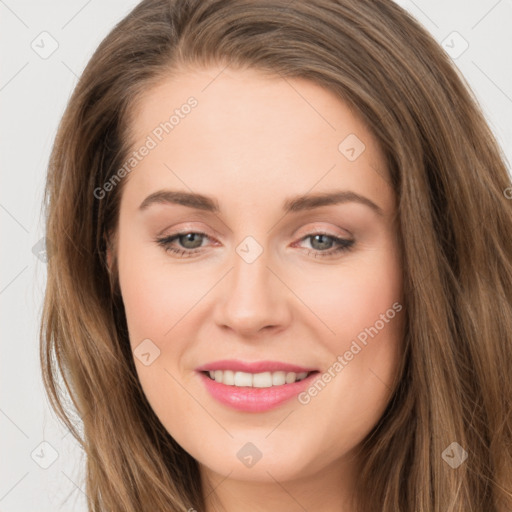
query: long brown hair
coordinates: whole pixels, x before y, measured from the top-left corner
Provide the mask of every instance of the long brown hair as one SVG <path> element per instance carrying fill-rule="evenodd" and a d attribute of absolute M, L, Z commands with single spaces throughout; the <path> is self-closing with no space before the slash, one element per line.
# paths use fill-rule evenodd
<path fill-rule="evenodd" d="M 125 162 L 131 145 L 130 117 L 140 93 L 186 66 L 228 65 L 234 68 L 253 68 L 277 77 L 307 78 L 321 85 L 355 108 L 382 146 L 397 199 L 403 267 L 406 323 L 401 379 L 383 416 L 361 446 L 362 469 L 358 479 L 358 509 L 364 512 L 455 512 L 512 510 L 512 204 L 504 192 L 510 185 L 505 158 L 487 124 L 473 93 L 441 47 L 408 13 L 389 0 L 144 0 L 109 33 L 91 58 L 72 95 L 60 125 L 50 159 L 45 198 L 47 236 L 53 250 L 48 258 L 48 278 L 40 333 L 42 374 L 51 405 L 87 453 L 86 488 L 89 510 L 116 512 L 203 510 L 205 501 L 196 461 L 175 442 L 156 417 L 142 392 L 133 363 L 115 262 L 110 275 L 105 260 L 106 243 L 114 241 L 124 179 L 100 200 L 94 191 L 113 177 Z M 446 454 L 460 446 L 469 458 L 456 469 L 446 462 Z M 81 418 L 81 429 L 72 421 L 70 397 Z"/>

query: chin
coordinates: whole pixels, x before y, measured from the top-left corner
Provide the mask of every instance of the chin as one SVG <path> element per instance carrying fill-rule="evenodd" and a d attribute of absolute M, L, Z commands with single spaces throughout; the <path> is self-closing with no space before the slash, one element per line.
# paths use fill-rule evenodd
<path fill-rule="evenodd" d="M 245 442 L 233 442 L 233 449 L 227 447 L 225 442 L 221 445 L 220 450 L 207 454 L 203 452 L 202 456 L 196 459 L 204 470 L 225 476 L 229 474 L 229 478 L 243 481 L 262 482 L 288 481 L 297 479 L 322 469 L 305 455 L 305 451 L 295 445 L 285 446 L 275 446 L 268 442 L 259 442 L 259 453 L 255 447 L 257 443 Z"/>

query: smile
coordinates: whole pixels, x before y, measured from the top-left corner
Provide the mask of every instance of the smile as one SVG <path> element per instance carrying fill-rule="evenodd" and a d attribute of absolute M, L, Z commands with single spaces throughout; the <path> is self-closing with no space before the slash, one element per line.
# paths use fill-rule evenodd
<path fill-rule="evenodd" d="M 216 370 L 214 371 L 204 372 L 213 380 L 224 385 L 242 387 L 265 388 L 276 386 L 280 386 L 300 381 L 304 379 L 313 372 L 302 372 L 298 373 L 294 372 L 277 371 L 273 372 L 250 373 L 246 372 L 229 370 Z"/>
<path fill-rule="evenodd" d="M 196 370 L 209 397 L 222 405 L 238 411 L 260 413 L 276 408 L 290 401 L 310 386 L 320 373 L 316 370 L 310 371 L 290 371 L 305 369 L 290 365 L 284 370 L 282 365 L 274 364 L 282 369 L 270 369 L 266 371 L 261 371 L 264 364 L 268 369 L 268 364 L 262 363 L 256 372 L 226 369 L 226 364 L 217 364 L 213 366 L 223 366 L 225 369 L 209 369 L 204 367 Z"/>

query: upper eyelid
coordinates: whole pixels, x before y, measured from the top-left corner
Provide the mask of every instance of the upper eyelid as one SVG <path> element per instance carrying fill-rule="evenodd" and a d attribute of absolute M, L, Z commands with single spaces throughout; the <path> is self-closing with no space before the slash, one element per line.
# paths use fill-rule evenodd
<path fill-rule="evenodd" d="M 294 230 L 297 233 L 304 232 L 304 235 L 300 236 L 299 234 L 295 235 L 302 238 L 308 235 L 321 233 L 338 238 L 353 238 L 353 234 L 346 228 L 336 228 L 345 232 L 346 233 L 339 233 L 333 232 L 335 228 L 327 228 L 320 225 L 322 221 L 311 222 L 313 225 L 307 228 Z M 186 226 L 168 235 L 163 234 L 166 230 L 156 236 L 162 237 L 166 237 L 176 236 L 181 234 L 194 233 L 201 233 L 211 238 L 219 238 L 215 230 L 208 229 L 204 229 L 200 227 L 190 227 Z M 214 235 L 210 235 L 209 231 L 213 231 Z"/>

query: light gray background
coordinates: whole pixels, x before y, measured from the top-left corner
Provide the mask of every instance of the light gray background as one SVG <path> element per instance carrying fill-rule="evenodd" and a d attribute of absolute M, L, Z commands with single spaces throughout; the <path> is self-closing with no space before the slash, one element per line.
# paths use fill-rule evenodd
<path fill-rule="evenodd" d="M 41 384 L 38 357 L 38 331 L 46 273 L 44 258 L 33 253 L 33 248 L 44 235 L 40 206 L 48 158 L 58 124 L 77 79 L 96 47 L 118 20 L 125 16 L 137 2 L 133 0 L 46 1 L 0 0 L 0 43 L 1 58 L 0 89 L 1 171 L 0 220 L 2 233 L 0 279 L 1 346 L 0 375 L 0 512 L 25 512 L 86 511 L 83 472 L 83 454 L 69 433 L 61 427 L 50 410 Z M 399 4 L 411 12 L 452 56 L 478 98 L 486 116 L 508 159 L 512 159 L 512 0 L 399 0 Z M 459 55 L 466 40 L 469 47 Z M 48 57 L 53 44 L 59 47 Z"/>

